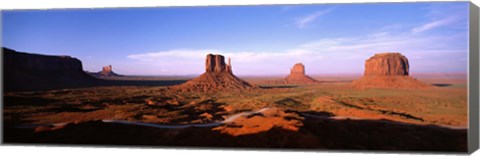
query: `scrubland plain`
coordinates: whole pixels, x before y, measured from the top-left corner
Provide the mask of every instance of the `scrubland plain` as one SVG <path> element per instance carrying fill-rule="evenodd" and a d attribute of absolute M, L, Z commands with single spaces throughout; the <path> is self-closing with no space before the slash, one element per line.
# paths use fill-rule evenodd
<path fill-rule="evenodd" d="M 466 79 L 461 76 L 444 78 L 423 76 L 420 80 L 433 86 L 421 89 L 353 88 L 350 82 L 354 80 L 355 76 L 340 76 L 330 77 L 314 76 L 321 84 L 306 85 L 270 83 L 283 77 L 247 77 L 241 78 L 254 85 L 253 89 L 211 92 L 199 92 L 179 91 L 170 86 L 120 86 L 98 87 L 27 92 L 9 92 L 4 95 L 4 112 L 5 142 L 32 143 L 130 145 L 198 146 L 255 147 L 272 147 L 322 149 L 356 149 L 466 151 L 467 106 Z M 153 125 L 142 125 L 138 123 L 147 123 Z M 156 81 L 153 77 L 148 81 Z"/>

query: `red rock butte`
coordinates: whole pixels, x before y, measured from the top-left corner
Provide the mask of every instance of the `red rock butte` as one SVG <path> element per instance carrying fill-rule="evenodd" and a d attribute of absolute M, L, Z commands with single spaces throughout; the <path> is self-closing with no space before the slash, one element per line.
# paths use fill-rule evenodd
<path fill-rule="evenodd" d="M 408 76 L 409 74 L 409 63 L 407 58 L 401 54 L 399 53 L 381 53 L 375 55 L 367 60 L 366 59 L 365 67 L 365 71 L 364 75 L 367 76 Z"/>
<path fill-rule="evenodd" d="M 120 75 L 114 72 L 112 67 L 113 66 L 110 65 L 102 67 L 102 70 L 98 72 L 88 73 L 91 75 L 98 78 L 102 78 L 115 77 L 123 77 L 123 75 Z"/>
<path fill-rule="evenodd" d="M 365 64 L 365 68 L 364 75 L 361 79 L 357 80 L 352 83 L 354 87 L 363 88 L 423 88 L 428 87 L 428 85 L 413 78 L 409 76 L 409 63 L 406 57 L 399 53 L 380 53 L 373 56 L 366 60 Z"/>
<path fill-rule="evenodd" d="M 113 66 L 110 65 L 102 67 L 102 72 L 106 72 L 104 73 L 111 72 L 112 71 L 112 67 Z"/>
<path fill-rule="evenodd" d="M 112 67 L 113 66 L 109 65 L 107 66 L 102 67 L 102 72 L 101 70 L 98 74 L 98 77 L 117 77 L 122 76 L 114 72 L 113 71 Z"/>
<path fill-rule="evenodd" d="M 207 73 L 209 72 L 220 73 L 224 73 L 224 72 L 228 73 L 232 73 L 231 68 L 231 61 L 229 57 L 228 64 L 225 64 L 224 60 L 224 56 L 220 55 L 207 54 L 206 61 L 205 60 L 206 65 L 205 68 Z"/>
<path fill-rule="evenodd" d="M 232 90 L 244 90 L 253 88 L 253 86 L 247 82 L 237 77 L 233 74 L 232 69 L 230 58 L 228 60 L 228 64 L 225 63 L 224 55 L 217 55 L 209 54 L 206 56 L 205 67 L 205 71 L 202 75 L 184 83 L 173 87 L 174 88 L 184 91 L 203 91 L 207 92 L 209 91 Z"/>
<path fill-rule="evenodd" d="M 317 84 L 320 82 L 310 77 L 305 74 L 305 66 L 301 63 L 296 63 L 291 69 L 291 71 L 289 75 L 285 78 L 284 83 L 291 84 Z"/>

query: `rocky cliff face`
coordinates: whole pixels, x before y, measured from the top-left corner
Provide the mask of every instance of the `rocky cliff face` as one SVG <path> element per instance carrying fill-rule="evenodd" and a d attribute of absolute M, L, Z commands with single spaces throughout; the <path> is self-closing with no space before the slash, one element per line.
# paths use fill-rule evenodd
<path fill-rule="evenodd" d="M 82 65 L 81 61 L 75 58 L 68 56 L 52 56 L 33 54 L 17 52 L 13 50 L 7 48 L 3 48 L 4 58 L 4 66 L 6 70 L 12 69 L 26 71 L 30 70 L 30 71 L 53 72 L 59 72 L 78 71 L 82 71 Z"/>
<path fill-rule="evenodd" d="M 206 68 L 206 72 L 211 72 L 220 73 L 224 72 L 231 73 L 230 57 L 229 59 L 229 63 L 227 64 L 225 64 L 224 57 L 225 56 L 219 55 L 208 54 L 206 57 L 206 62 L 205 60 L 206 65 L 205 70 Z"/>
<path fill-rule="evenodd" d="M 320 82 L 310 77 L 305 74 L 305 66 L 301 63 L 296 63 L 291 69 L 291 70 L 290 74 L 286 77 L 283 83 L 290 84 L 316 84 Z"/>
<path fill-rule="evenodd" d="M 68 56 L 51 56 L 18 52 L 11 49 L 2 48 L 3 54 L 4 82 L 6 91 L 40 90 L 49 89 L 54 89 L 68 87 L 73 87 L 83 85 L 87 85 L 96 80 L 83 71 L 81 61 L 75 58 Z"/>
<path fill-rule="evenodd" d="M 294 65 L 291 69 L 290 75 L 305 75 L 305 67 L 302 63 L 298 63 Z"/>
<path fill-rule="evenodd" d="M 365 70 L 364 75 L 367 76 L 408 76 L 409 74 L 409 63 L 407 58 L 399 53 L 380 53 L 382 54 L 377 54 L 367 60 L 366 61 L 365 66 Z"/>
<path fill-rule="evenodd" d="M 352 83 L 354 87 L 363 88 L 421 88 L 428 87 L 428 85 L 417 80 L 409 76 L 409 63 L 406 57 L 399 53 L 379 53 L 381 54 L 376 54 L 370 58 L 365 62 L 365 68 L 364 75 L 361 79 L 357 80 Z"/>
<path fill-rule="evenodd" d="M 206 56 L 205 67 L 205 73 L 204 73 L 198 77 L 191 80 L 183 84 L 172 87 L 184 91 L 203 91 L 207 92 L 209 91 L 230 90 L 241 90 L 250 89 L 254 87 L 247 82 L 238 78 L 233 74 L 230 59 L 229 60 L 228 64 L 225 63 L 224 56 L 218 55 L 209 54 Z"/>

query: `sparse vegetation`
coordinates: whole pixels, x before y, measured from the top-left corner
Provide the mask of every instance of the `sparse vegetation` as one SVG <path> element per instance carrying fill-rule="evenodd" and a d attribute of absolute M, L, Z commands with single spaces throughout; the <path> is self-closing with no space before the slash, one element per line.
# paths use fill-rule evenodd
<path fill-rule="evenodd" d="M 230 106 L 233 110 L 229 114 L 245 110 L 254 110 L 266 107 L 280 107 L 288 110 L 299 111 L 321 111 L 328 112 L 341 116 L 359 117 L 368 119 L 369 115 L 354 114 L 359 112 L 379 116 L 391 120 L 410 123 L 423 124 L 438 124 L 456 126 L 467 126 L 467 97 L 465 88 L 459 89 L 455 85 L 444 87 L 435 87 L 424 89 L 354 89 L 349 87 L 347 83 L 327 84 L 317 85 L 302 85 L 286 88 L 275 85 L 270 85 L 271 88 L 263 89 L 257 89 L 240 93 L 236 92 L 221 92 L 213 93 L 191 92 L 177 92 L 171 91 L 166 87 L 101 87 L 78 89 L 68 89 L 39 92 L 24 92 L 6 93 L 5 98 L 5 121 L 13 123 L 40 123 L 73 122 L 79 118 L 87 120 L 91 116 L 95 116 L 90 119 L 98 119 L 111 118 L 136 121 L 145 121 L 138 116 L 155 114 L 160 119 L 155 123 L 164 123 L 177 124 L 170 121 L 185 121 L 190 120 L 197 122 L 197 116 L 189 115 L 188 119 L 181 115 L 185 108 L 194 109 L 203 108 L 205 112 L 196 112 L 197 115 L 207 112 L 214 114 L 218 111 L 220 106 Z M 398 114 L 408 114 L 411 118 Z M 320 100 L 326 97 L 331 101 Z M 263 87 L 263 84 L 256 84 Z M 225 111 L 224 115 L 229 115 Z"/>

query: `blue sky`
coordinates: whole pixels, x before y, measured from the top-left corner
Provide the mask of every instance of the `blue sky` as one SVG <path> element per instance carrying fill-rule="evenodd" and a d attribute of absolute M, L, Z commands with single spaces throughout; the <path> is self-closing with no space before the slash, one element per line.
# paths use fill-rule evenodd
<path fill-rule="evenodd" d="M 426 72 L 439 73 L 459 72 L 466 73 L 468 57 L 468 2 L 425 2 L 421 3 L 390 3 L 291 5 L 184 7 L 134 8 L 46 10 L 20 10 L 2 11 L 2 46 L 21 51 L 55 55 L 70 55 L 83 61 L 84 71 L 100 71 L 102 66 L 111 65 L 116 73 L 139 75 L 178 75 L 201 74 L 204 70 L 205 55 L 209 53 L 219 53 L 231 58 L 234 72 L 238 75 L 277 75 L 288 74 L 291 66 L 298 62 L 305 63 L 307 74 L 338 74 L 363 73 L 365 60 L 376 53 L 385 52 L 399 52 L 409 58 L 411 73 L 422 73 Z"/>

